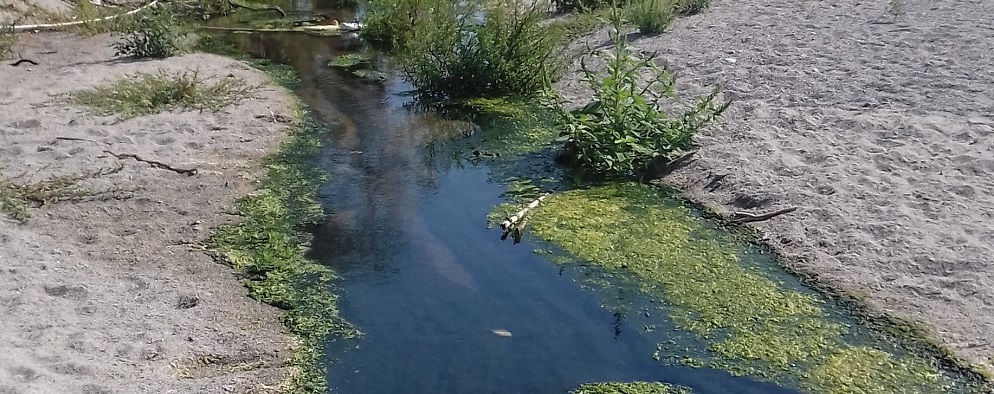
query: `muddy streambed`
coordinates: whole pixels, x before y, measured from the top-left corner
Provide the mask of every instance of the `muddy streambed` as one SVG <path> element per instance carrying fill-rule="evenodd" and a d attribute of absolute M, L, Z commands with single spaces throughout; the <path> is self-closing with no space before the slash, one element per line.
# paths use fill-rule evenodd
<path fill-rule="evenodd" d="M 724 334 L 694 335 L 671 319 L 679 306 L 648 292 L 638 276 L 615 268 L 589 265 L 530 235 L 518 244 L 500 240 L 500 230 L 486 227 L 487 214 L 503 200 L 508 167 L 472 158 L 471 124 L 412 109 L 410 88 L 381 57 L 373 56 L 375 67 L 387 72 L 384 81 L 367 80 L 326 64 L 339 56 L 362 51 L 361 42 L 355 36 L 323 37 L 295 33 L 227 34 L 227 38 L 252 55 L 295 66 L 302 82 L 297 94 L 331 130 L 316 163 L 330 178 L 319 194 L 327 215 L 324 222 L 312 230 L 314 239 L 309 256 L 338 272 L 341 315 L 364 333 L 359 340 L 331 341 L 326 355 L 329 387 L 335 393 L 464 393 L 469 392 L 564 393 L 583 383 L 614 381 L 659 381 L 691 387 L 695 393 L 765 393 L 792 392 L 804 386 L 805 373 L 762 373 L 766 369 L 746 369 L 714 356 L 714 339 Z M 846 328 L 839 341 L 904 357 L 901 342 L 876 333 L 781 270 L 767 251 L 700 221 L 692 236 L 723 241 L 749 275 L 758 275 L 785 292 L 817 300 L 825 320 Z M 967 391 L 956 374 L 939 372 L 945 389 Z M 696 215 L 676 200 L 668 200 L 658 208 L 683 215 Z M 355 18 L 355 12 L 328 9 L 321 13 L 346 21 Z M 776 385 L 730 374 L 727 370 L 782 384 Z M 315 11 L 312 3 L 295 4 L 305 14 Z"/>

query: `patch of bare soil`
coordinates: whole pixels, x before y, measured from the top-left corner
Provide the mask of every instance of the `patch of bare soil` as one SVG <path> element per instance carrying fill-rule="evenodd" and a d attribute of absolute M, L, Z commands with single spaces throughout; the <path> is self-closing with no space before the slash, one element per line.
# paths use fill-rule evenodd
<path fill-rule="evenodd" d="M 670 180 L 703 202 L 731 211 L 764 212 L 795 205 L 799 211 L 754 225 L 769 237 L 770 242 L 793 260 L 796 270 L 832 287 L 867 296 L 868 304 L 878 310 L 926 324 L 938 340 L 957 354 L 994 372 L 994 135 L 994 2 L 983 0 L 854 0 L 828 1 L 718 0 L 706 14 L 678 19 L 671 31 L 655 37 L 633 36 L 633 45 L 644 51 L 658 51 L 682 81 L 682 92 L 719 82 L 733 102 L 722 126 L 697 138 L 701 146 L 697 161 L 670 176 Z M 560 88 L 576 101 L 584 94 L 575 77 L 562 82 Z"/>
<path fill-rule="evenodd" d="M 100 194 L 77 201 L 51 202 L 29 210 L 32 217 L 24 224 L 0 215 L 0 393 L 272 392 L 289 372 L 283 365 L 294 345 L 280 322 L 280 311 L 250 299 L 230 268 L 216 263 L 195 246 L 214 227 L 237 218 L 225 214 L 237 197 L 251 191 L 251 182 L 260 175 L 259 158 L 275 146 L 288 127 L 273 120 L 288 115 L 292 101 L 282 89 L 270 88 L 267 76 L 243 63 L 214 55 L 196 54 L 162 60 L 133 62 L 115 60 L 107 36 L 80 39 L 69 34 L 21 35 L 19 52 L 40 65 L 0 66 L 0 178 L 23 184 L 74 174 L 104 172 L 80 182 L 87 191 Z M 160 69 L 172 72 L 197 69 L 205 78 L 242 78 L 252 84 L 266 85 L 255 96 L 215 113 L 197 111 L 152 115 L 126 120 L 89 115 L 83 108 L 60 103 L 53 96 L 101 85 L 137 71 L 155 73 Z M 198 170 L 192 176 L 106 153 L 133 154 L 180 168 Z"/>

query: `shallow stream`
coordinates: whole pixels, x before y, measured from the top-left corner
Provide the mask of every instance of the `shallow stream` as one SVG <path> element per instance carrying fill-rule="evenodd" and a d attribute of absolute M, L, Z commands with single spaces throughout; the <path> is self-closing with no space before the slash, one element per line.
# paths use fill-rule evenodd
<path fill-rule="evenodd" d="M 255 56 L 294 66 L 302 82 L 297 94 L 331 130 L 317 163 L 330 177 L 319 196 L 328 215 L 322 224 L 313 229 L 314 241 L 309 256 L 340 273 L 340 313 L 363 332 L 361 339 L 332 342 L 328 348 L 328 383 L 334 393 L 565 393 L 583 383 L 603 381 L 659 381 L 688 386 L 696 393 L 772 393 L 796 391 L 710 368 L 684 366 L 667 360 L 694 357 L 707 358 L 707 345 L 678 330 L 654 299 L 623 286 L 625 277 L 578 263 L 554 264 L 549 254 L 534 251 L 557 249 L 528 235 L 520 244 L 500 240 L 501 230 L 486 227 L 487 213 L 502 200 L 505 186 L 494 179 L 492 166 L 485 160 L 471 160 L 471 152 L 447 152 L 460 160 L 437 160 L 434 143 L 460 138 L 471 126 L 411 108 L 410 86 L 393 73 L 384 82 L 371 82 L 326 64 L 335 57 L 362 50 L 355 37 L 321 37 L 294 33 L 230 34 L 234 42 Z M 758 269 L 793 291 L 814 294 L 780 269 L 764 249 L 742 242 L 738 255 L 745 265 Z M 355 13 L 329 9 L 324 13 L 342 20 L 353 20 Z M 858 326 L 852 318 L 834 309 L 831 317 L 854 327 Z M 864 343 L 859 328 L 853 328 L 850 339 Z M 386 59 L 376 63 L 389 71 Z M 297 6 L 312 13 L 309 3 Z"/>

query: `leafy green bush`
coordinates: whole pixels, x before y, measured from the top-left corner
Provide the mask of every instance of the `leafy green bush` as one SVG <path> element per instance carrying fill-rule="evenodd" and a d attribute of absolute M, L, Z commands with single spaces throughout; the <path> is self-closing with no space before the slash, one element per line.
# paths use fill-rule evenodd
<path fill-rule="evenodd" d="M 362 21 L 364 25 L 362 35 L 365 40 L 381 48 L 399 48 L 405 45 L 420 17 L 429 20 L 434 19 L 435 13 L 442 14 L 446 17 L 453 15 L 456 6 L 454 2 L 443 0 L 369 0 L 367 10 L 363 16 Z"/>
<path fill-rule="evenodd" d="M 729 103 L 718 103 L 718 89 L 699 99 L 696 105 L 677 116 L 668 115 L 661 104 L 664 98 L 676 103 L 676 97 L 673 91 L 674 78 L 666 69 L 656 65 L 654 55 L 648 56 L 631 53 L 621 31 L 622 20 L 616 8 L 612 13 L 614 50 L 597 53 L 606 62 L 606 75 L 601 76 L 587 66 L 585 58 L 581 63 L 584 80 L 593 90 L 593 101 L 581 109 L 567 112 L 558 102 L 553 106 L 557 113 L 557 120 L 563 129 L 562 136 L 567 138 L 565 150 L 560 157 L 579 167 L 582 174 L 611 177 L 645 177 L 654 166 L 668 161 L 693 146 L 692 136 L 700 129 L 716 121 Z"/>
<path fill-rule="evenodd" d="M 541 25 L 543 5 L 535 4 L 523 8 L 510 2 L 506 3 L 496 2 L 485 8 L 482 23 L 473 17 L 473 9 L 452 9 L 447 13 L 433 13 L 432 20 L 423 17 L 417 21 L 402 55 L 406 76 L 427 97 L 455 100 L 479 97 L 532 96 L 544 89 L 548 82 L 559 77 L 565 67 L 564 52 L 559 40 L 560 29 L 552 29 Z"/>
<path fill-rule="evenodd" d="M 629 21 L 637 26 L 640 32 L 646 34 L 656 34 L 661 33 L 668 27 L 675 17 L 675 7 L 674 0 L 639 0 L 634 3 L 630 4 L 626 9 Z"/>
<path fill-rule="evenodd" d="M 139 58 L 163 58 L 173 56 L 178 52 L 179 30 L 174 24 L 174 14 L 167 8 L 160 8 L 135 18 L 127 27 L 121 41 L 114 44 L 115 56 L 125 56 Z"/>

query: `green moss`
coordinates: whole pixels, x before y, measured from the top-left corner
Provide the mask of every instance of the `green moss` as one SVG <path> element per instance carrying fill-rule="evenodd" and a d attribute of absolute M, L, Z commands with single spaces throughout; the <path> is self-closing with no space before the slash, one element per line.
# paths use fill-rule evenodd
<path fill-rule="evenodd" d="M 918 382 L 925 381 L 936 381 L 940 378 L 932 367 L 919 360 L 908 357 L 894 357 L 882 351 L 861 347 L 847 347 L 833 353 L 820 365 L 811 372 L 810 380 L 806 387 L 811 391 L 823 392 L 827 394 L 860 393 L 888 393 L 895 392 L 895 387 L 889 382 L 900 381 Z"/>
<path fill-rule="evenodd" d="M 708 345 L 713 357 L 709 365 L 735 373 L 757 376 L 789 385 L 798 385 L 812 392 L 830 391 L 840 393 L 937 392 L 952 384 L 935 367 L 922 360 L 913 360 L 867 347 L 847 344 L 848 327 L 830 318 L 823 301 L 813 295 L 786 288 L 758 269 L 741 264 L 732 239 L 706 227 L 689 209 L 673 199 L 663 197 L 657 189 L 638 184 L 612 184 L 603 186 L 559 193 L 547 199 L 530 217 L 533 233 L 560 245 L 578 258 L 605 268 L 629 274 L 647 295 L 665 300 L 673 324 L 678 328 L 688 331 Z M 853 385 L 849 382 L 873 382 L 872 386 Z M 844 368 L 846 364 L 865 367 Z"/>
<path fill-rule="evenodd" d="M 361 335 L 354 327 L 339 317 L 336 294 L 332 291 L 336 274 L 326 267 L 304 257 L 308 246 L 308 239 L 300 229 L 302 225 L 314 223 L 322 218 L 323 212 L 315 196 L 324 179 L 322 173 L 314 166 L 305 164 L 320 147 L 321 124 L 302 110 L 298 110 L 299 123 L 277 152 L 264 159 L 265 177 L 259 182 L 257 190 L 237 203 L 237 209 L 242 218 L 240 222 L 218 228 L 204 246 L 218 259 L 230 265 L 240 273 L 253 298 L 286 310 L 283 321 L 289 331 L 299 339 L 299 346 L 290 362 L 294 370 L 283 390 L 288 393 L 323 393 L 327 392 L 325 372 L 320 360 L 328 337 L 347 338 Z M 295 79 L 289 78 L 285 67 L 265 66 L 277 81 L 291 88 Z"/>
<path fill-rule="evenodd" d="M 359 54 L 350 53 L 348 54 L 337 56 L 328 62 L 328 66 L 333 67 L 350 68 L 362 65 L 369 63 L 370 59 L 366 57 Z"/>
<path fill-rule="evenodd" d="M 638 382 L 626 383 L 610 382 L 608 383 L 597 383 L 585 384 L 570 392 L 570 394 L 689 394 L 693 392 L 689 388 L 657 382 Z"/>

